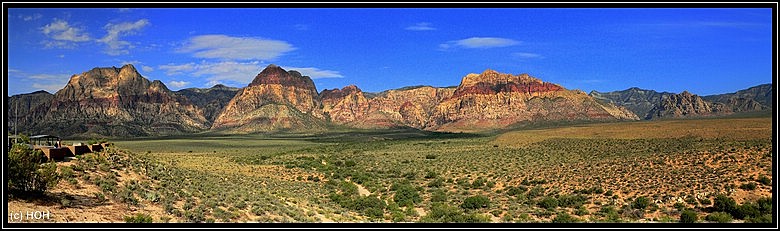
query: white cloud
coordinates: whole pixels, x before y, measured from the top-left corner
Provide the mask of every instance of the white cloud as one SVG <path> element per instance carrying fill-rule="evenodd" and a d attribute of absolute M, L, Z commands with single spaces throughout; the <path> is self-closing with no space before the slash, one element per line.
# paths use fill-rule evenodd
<path fill-rule="evenodd" d="M 121 61 L 120 63 L 123 65 L 128 64 L 137 65 L 142 63 L 141 61 L 135 60 L 131 60 L 129 61 Z"/>
<path fill-rule="evenodd" d="M 70 48 L 74 47 L 76 42 L 85 42 L 91 40 L 90 36 L 81 28 L 77 28 L 72 26 L 66 21 L 55 18 L 53 22 L 46 25 L 40 28 L 42 33 L 52 40 L 45 41 L 46 47 Z"/>
<path fill-rule="evenodd" d="M 166 75 L 176 75 L 184 73 L 182 72 L 187 72 L 195 70 L 195 64 L 193 63 L 188 63 L 186 64 L 175 65 L 173 64 L 162 65 L 158 66 L 158 69 L 166 71 Z"/>
<path fill-rule="evenodd" d="M 310 67 L 281 67 L 284 69 L 288 71 L 293 70 L 300 72 L 302 75 L 311 77 L 312 79 L 325 78 L 343 78 L 343 74 L 342 76 L 338 71 L 326 70 L 322 70 L 318 68 Z"/>
<path fill-rule="evenodd" d="M 503 47 L 512 46 L 520 44 L 520 42 L 515 40 L 505 38 L 491 37 L 472 37 L 466 39 L 451 41 L 439 45 L 439 49 L 448 49 L 453 47 L 468 48 L 472 49 L 475 48 L 486 48 Z"/>
<path fill-rule="evenodd" d="M 142 65 L 141 70 L 142 68 L 142 71 L 146 72 L 150 72 L 154 71 L 154 68 L 150 66 Z"/>
<path fill-rule="evenodd" d="M 118 12 L 122 13 L 126 13 L 131 11 L 131 9 L 129 8 L 120 8 L 119 7 Z"/>
<path fill-rule="evenodd" d="M 423 31 L 436 30 L 436 28 L 432 28 L 431 23 L 424 22 L 423 22 L 410 26 L 406 27 L 405 30 L 419 31 Z"/>
<path fill-rule="evenodd" d="M 19 15 L 19 19 L 20 17 L 23 21 L 27 21 L 36 20 L 42 18 L 42 14 L 36 13 L 32 15 Z"/>
<path fill-rule="evenodd" d="M 224 61 L 222 62 L 213 63 L 203 62 L 197 65 L 196 70 L 192 74 L 197 77 L 206 76 L 208 81 L 231 81 L 242 84 L 247 84 L 253 80 L 254 78 L 263 68 L 258 61 L 246 62 Z"/>
<path fill-rule="evenodd" d="M 224 35 L 201 35 L 192 37 L 188 43 L 178 51 L 180 52 L 191 53 L 196 57 L 205 58 L 233 59 L 246 60 L 270 60 L 278 57 L 289 51 L 296 49 L 290 44 L 284 41 L 260 38 L 240 37 L 232 37 Z"/>
<path fill-rule="evenodd" d="M 70 77 L 70 75 L 66 74 L 35 74 L 26 76 L 30 79 L 38 80 L 53 81 L 63 82 L 63 87 L 66 82 Z"/>
<path fill-rule="evenodd" d="M 66 56 L 63 54 L 58 55 L 59 58 L 63 58 Z"/>
<path fill-rule="evenodd" d="M 534 53 L 520 52 L 516 52 L 511 54 L 516 57 L 529 59 L 534 58 L 541 58 L 542 56 L 538 54 Z"/>
<path fill-rule="evenodd" d="M 104 43 L 109 47 L 105 51 L 106 54 L 117 56 L 116 55 L 130 54 L 127 49 L 135 47 L 129 42 L 121 40 L 122 36 L 130 35 L 134 34 L 145 26 L 149 25 L 149 21 L 146 19 L 142 19 L 135 22 L 126 22 L 115 24 L 110 23 L 103 27 L 107 30 L 107 35 L 96 41 Z"/>
<path fill-rule="evenodd" d="M 182 81 L 172 81 L 174 80 L 168 82 L 169 85 L 175 88 L 182 88 L 190 84 L 190 82 Z"/>

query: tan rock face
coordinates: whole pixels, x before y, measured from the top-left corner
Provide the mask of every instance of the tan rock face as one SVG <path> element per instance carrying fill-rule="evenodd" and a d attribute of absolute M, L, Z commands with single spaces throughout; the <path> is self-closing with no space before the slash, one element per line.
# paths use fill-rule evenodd
<path fill-rule="evenodd" d="M 325 90 L 320 93 L 320 97 L 323 107 L 323 112 L 328 115 L 331 122 L 337 124 L 347 124 L 355 122 L 359 119 L 363 119 L 368 111 L 369 101 L 358 87 L 353 85 L 350 85 L 341 89 Z"/>
<path fill-rule="evenodd" d="M 212 129 L 225 129 L 241 127 L 240 132 L 266 132 L 284 130 L 315 130 L 324 128 L 324 116 L 322 112 L 322 105 L 318 98 L 317 90 L 310 78 L 295 71 L 288 72 L 273 64 L 267 67 L 246 87 L 238 92 L 235 97 L 231 100 L 213 123 Z M 301 127 L 300 123 L 310 125 Z M 249 124 L 254 126 L 247 126 Z"/>
<path fill-rule="evenodd" d="M 39 132 L 44 132 L 64 136 L 81 135 L 128 136 L 170 134 L 199 131 L 207 128 L 205 125 L 206 121 L 198 109 L 185 98 L 174 94 L 159 81 L 151 82 L 140 75 L 132 65 L 128 64 L 120 68 L 95 68 L 87 72 L 72 76 L 67 85 L 55 94 L 46 116 L 42 119 L 43 123 L 36 127 Z"/>

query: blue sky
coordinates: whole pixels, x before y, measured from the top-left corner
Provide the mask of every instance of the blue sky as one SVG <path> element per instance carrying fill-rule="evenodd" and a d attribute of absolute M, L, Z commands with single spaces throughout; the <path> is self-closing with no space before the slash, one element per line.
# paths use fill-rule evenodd
<path fill-rule="evenodd" d="M 70 76 L 98 67 L 120 66 L 131 62 L 147 79 L 163 81 L 171 90 L 193 87 L 206 88 L 218 83 L 243 88 L 267 65 L 273 63 L 288 69 L 294 69 L 312 77 L 319 91 L 354 84 L 365 91 L 374 92 L 414 85 L 456 86 L 467 73 L 480 73 L 486 69 L 513 74 L 527 73 L 545 81 L 559 84 L 568 89 L 611 91 L 634 87 L 679 93 L 685 90 L 702 95 L 725 93 L 772 81 L 772 32 L 771 9 L 534 9 L 203 9 L 142 8 L 102 9 L 59 9 L 10 8 L 7 15 L 8 27 L 8 95 L 44 90 L 54 93 L 66 84 Z"/>

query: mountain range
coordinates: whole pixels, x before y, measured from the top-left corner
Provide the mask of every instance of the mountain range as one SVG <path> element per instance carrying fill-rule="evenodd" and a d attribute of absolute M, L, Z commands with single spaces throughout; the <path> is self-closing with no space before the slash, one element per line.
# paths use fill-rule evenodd
<path fill-rule="evenodd" d="M 586 93 L 578 90 L 569 90 L 560 85 L 543 81 L 527 74 L 506 74 L 488 69 L 481 73 L 466 74 L 457 87 L 412 86 L 375 93 L 363 92 L 359 87 L 351 85 L 338 89 L 326 89 L 319 92 L 311 79 L 294 70 L 287 70 L 272 64 L 266 67 L 246 87 L 236 88 L 219 85 L 205 89 L 193 88 L 171 91 L 159 80 L 150 81 L 139 74 L 133 65 L 128 64 L 121 67 L 97 68 L 72 76 L 64 88 L 53 94 L 43 91 L 11 96 L 7 102 L 9 129 L 28 134 L 49 134 L 67 137 L 87 137 L 94 136 L 127 137 L 184 134 L 204 132 L 235 133 L 302 132 L 321 132 L 336 128 L 364 128 L 368 129 L 409 128 L 433 131 L 460 132 L 475 132 L 507 128 L 516 124 L 544 121 L 631 121 L 635 120 L 726 115 L 736 113 L 767 110 L 772 108 L 773 85 L 765 84 L 727 94 L 700 97 L 686 91 L 679 94 L 632 88 L 623 91 Z"/>

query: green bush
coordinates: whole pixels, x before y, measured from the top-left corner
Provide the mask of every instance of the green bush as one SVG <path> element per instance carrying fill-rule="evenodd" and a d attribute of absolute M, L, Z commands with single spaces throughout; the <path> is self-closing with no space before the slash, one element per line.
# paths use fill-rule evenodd
<path fill-rule="evenodd" d="M 686 210 L 682 212 L 680 216 L 680 222 L 683 223 L 695 223 L 698 221 L 698 217 L 696 212 L 692 210 Z"/>
<path fill-rule="evenodd" d="M 636 198 L 632 204 L 632 208 L 644 210 L 645 209 L 650 205 L 650 199 L 646 197 L 643 196 L 641 197 Z"/>
<path fill-rule="evenodd" d="M 431 197 L 431 202 L 443 202 L 447 201 L 447 195 L 445 191 L 440 189 L 433 191 Z"/>
<path fill-rule="evenodd" d="M 436 155 L 432 154 L 426 154 L 425 158 L 428 159 L 436 159 L 437 157 Z"/>
<path fill-rule="evenodd" d="M 741 184 L 739 188 L 745 190 L 751 191 L 756 189 L 757 188 L 757 184 L 753 182 L 748 182 L 750 183 Z"/>
<path fill-rule="evenodd" d="M 420 222 L 430 223 L 434 222 L 439 223 L 485 223 L 490 222 L 489 217 L 475 214 L 466 214 L 460 209 L 444 204 L 437 204 L 439 203 L 433 205 L 430 212 L 426 215 L 420 219 Z"/>
<path fill-rule="evenodd" d="M 584 204 L 586 200 L 586 197 L 582 195 L 577 194 L 573 194 L 571 195 L 563 195 L 559 196 L 558 201 L 558 205 L 562 207 L 565 207 L 576 208 Z"/>
<path fill-rule="evenodd" d="M 753 217 L 747 219 L 746 222 L 751 223 L 772 223 L 773 219 L 773 218 L 772 214 L 765 214 L 758 217 L 754 218 L 751 218 Z"/>
<path fill-rule="evenodd" d="M 748 217 L 759 217 L 761 214 L 759 207 L 757 204 L 750 202 L 746 202 L 741 205 L 737 207 L 735 211 L 731 213 L 734 218 L 739 219 L 744 219 Z"/>
<path fill-rule="evenodd" d="M 511 196 L 515 196 L 524 192 L 524 191 L 517 187 L 509 186 L 506 190 L 507 195 Z"/>
<path fill-rule="evenodd" d="M 152 223 L 153 221 L 152 217 L 150 215 L 141 213 L 138 213 L 134 216 L 125 216 L 124 218 L 125 222 L 130 223 Z"/>
<path fill-rule="evenodd" d="M 567 213 L 563 212 L 564 213 L 559 213 L 552 221 L 552 223 L 572 223 L 579 222 L 579 220 L 573 217 Z"/>
<path fill-rule="evenodd" d="M 733 215 L 734 212 L 736 211 L 737 205 L 734 199 L 729 197 L 725 195 L 719 194 L 714 199 L 713 207 L 714 211 L 723 212 L 729 213 Z"/>
<path fill-rule="evenodd" d="M 710 214 L 705 217 L 705 220 L 720 223 L 730 223 L 732 220 L 733 219 L 731 215 L 727 213 L 723 212 L 715 212 Z"/>
<path fill-rule="evenodd" d="M 14 144 L 8 154 L 8 171 L 7 186 L 12 194 L 17 195 L 40 194 L 44 193 L 47 189 L 56 185 L 60 178 L 56 170 L 56 164 L 52 163 L 45 163 L 46 157 L 39 151 L 30 149 L 29 146 L 22 144 Z"/>
<path fill-rule="evenodd" d="M 698 201 L 703 205 L 711 205 L 712 203 L 713 202 L 709 199 L 707 198 L 703 198 Z"/>
<path fill-rule="evenodd" d="M 435 188 L 442 187 L 444 184 L 444 180 L 441 178 L 437 178 L 429 182 L 427 186 L 431 188 Z"/>
<path fill-rule="evenodd" d="M 764 175 L 762 175 L 757 179 L 757 183 L 758 182 L 762 184 L 767 186 L 771 186 L 771 182 L 772 182 L 771 178 L 768 177 Z"/>
<path fill-rule="evenodd" d="M 486 208 L 488 207 L 490 203 L 490 199 L 485 196 L 480 195 L 478 196 L 472 196 L 465 199 L 461 205 L 461 208 L 468 209 L 466 210 L 473 209 Z"/>
<path fill-rule="evenodd" d="M 411 206 L 422 201 L 418 191 L 412 185 L 408 184 L 398 184 L 391 187 L 395 190 L 395 194 L 393 198 L 396 203 L 400 206 Z"/>
<path fill-rule="evenodd" d="M 542 208 L 549 209 L 553 209 L 557 207 L 558 207 L 559 203 L 557 199 L 552 197 L 545 197 L 537 203 L 538 206 Z"/>

